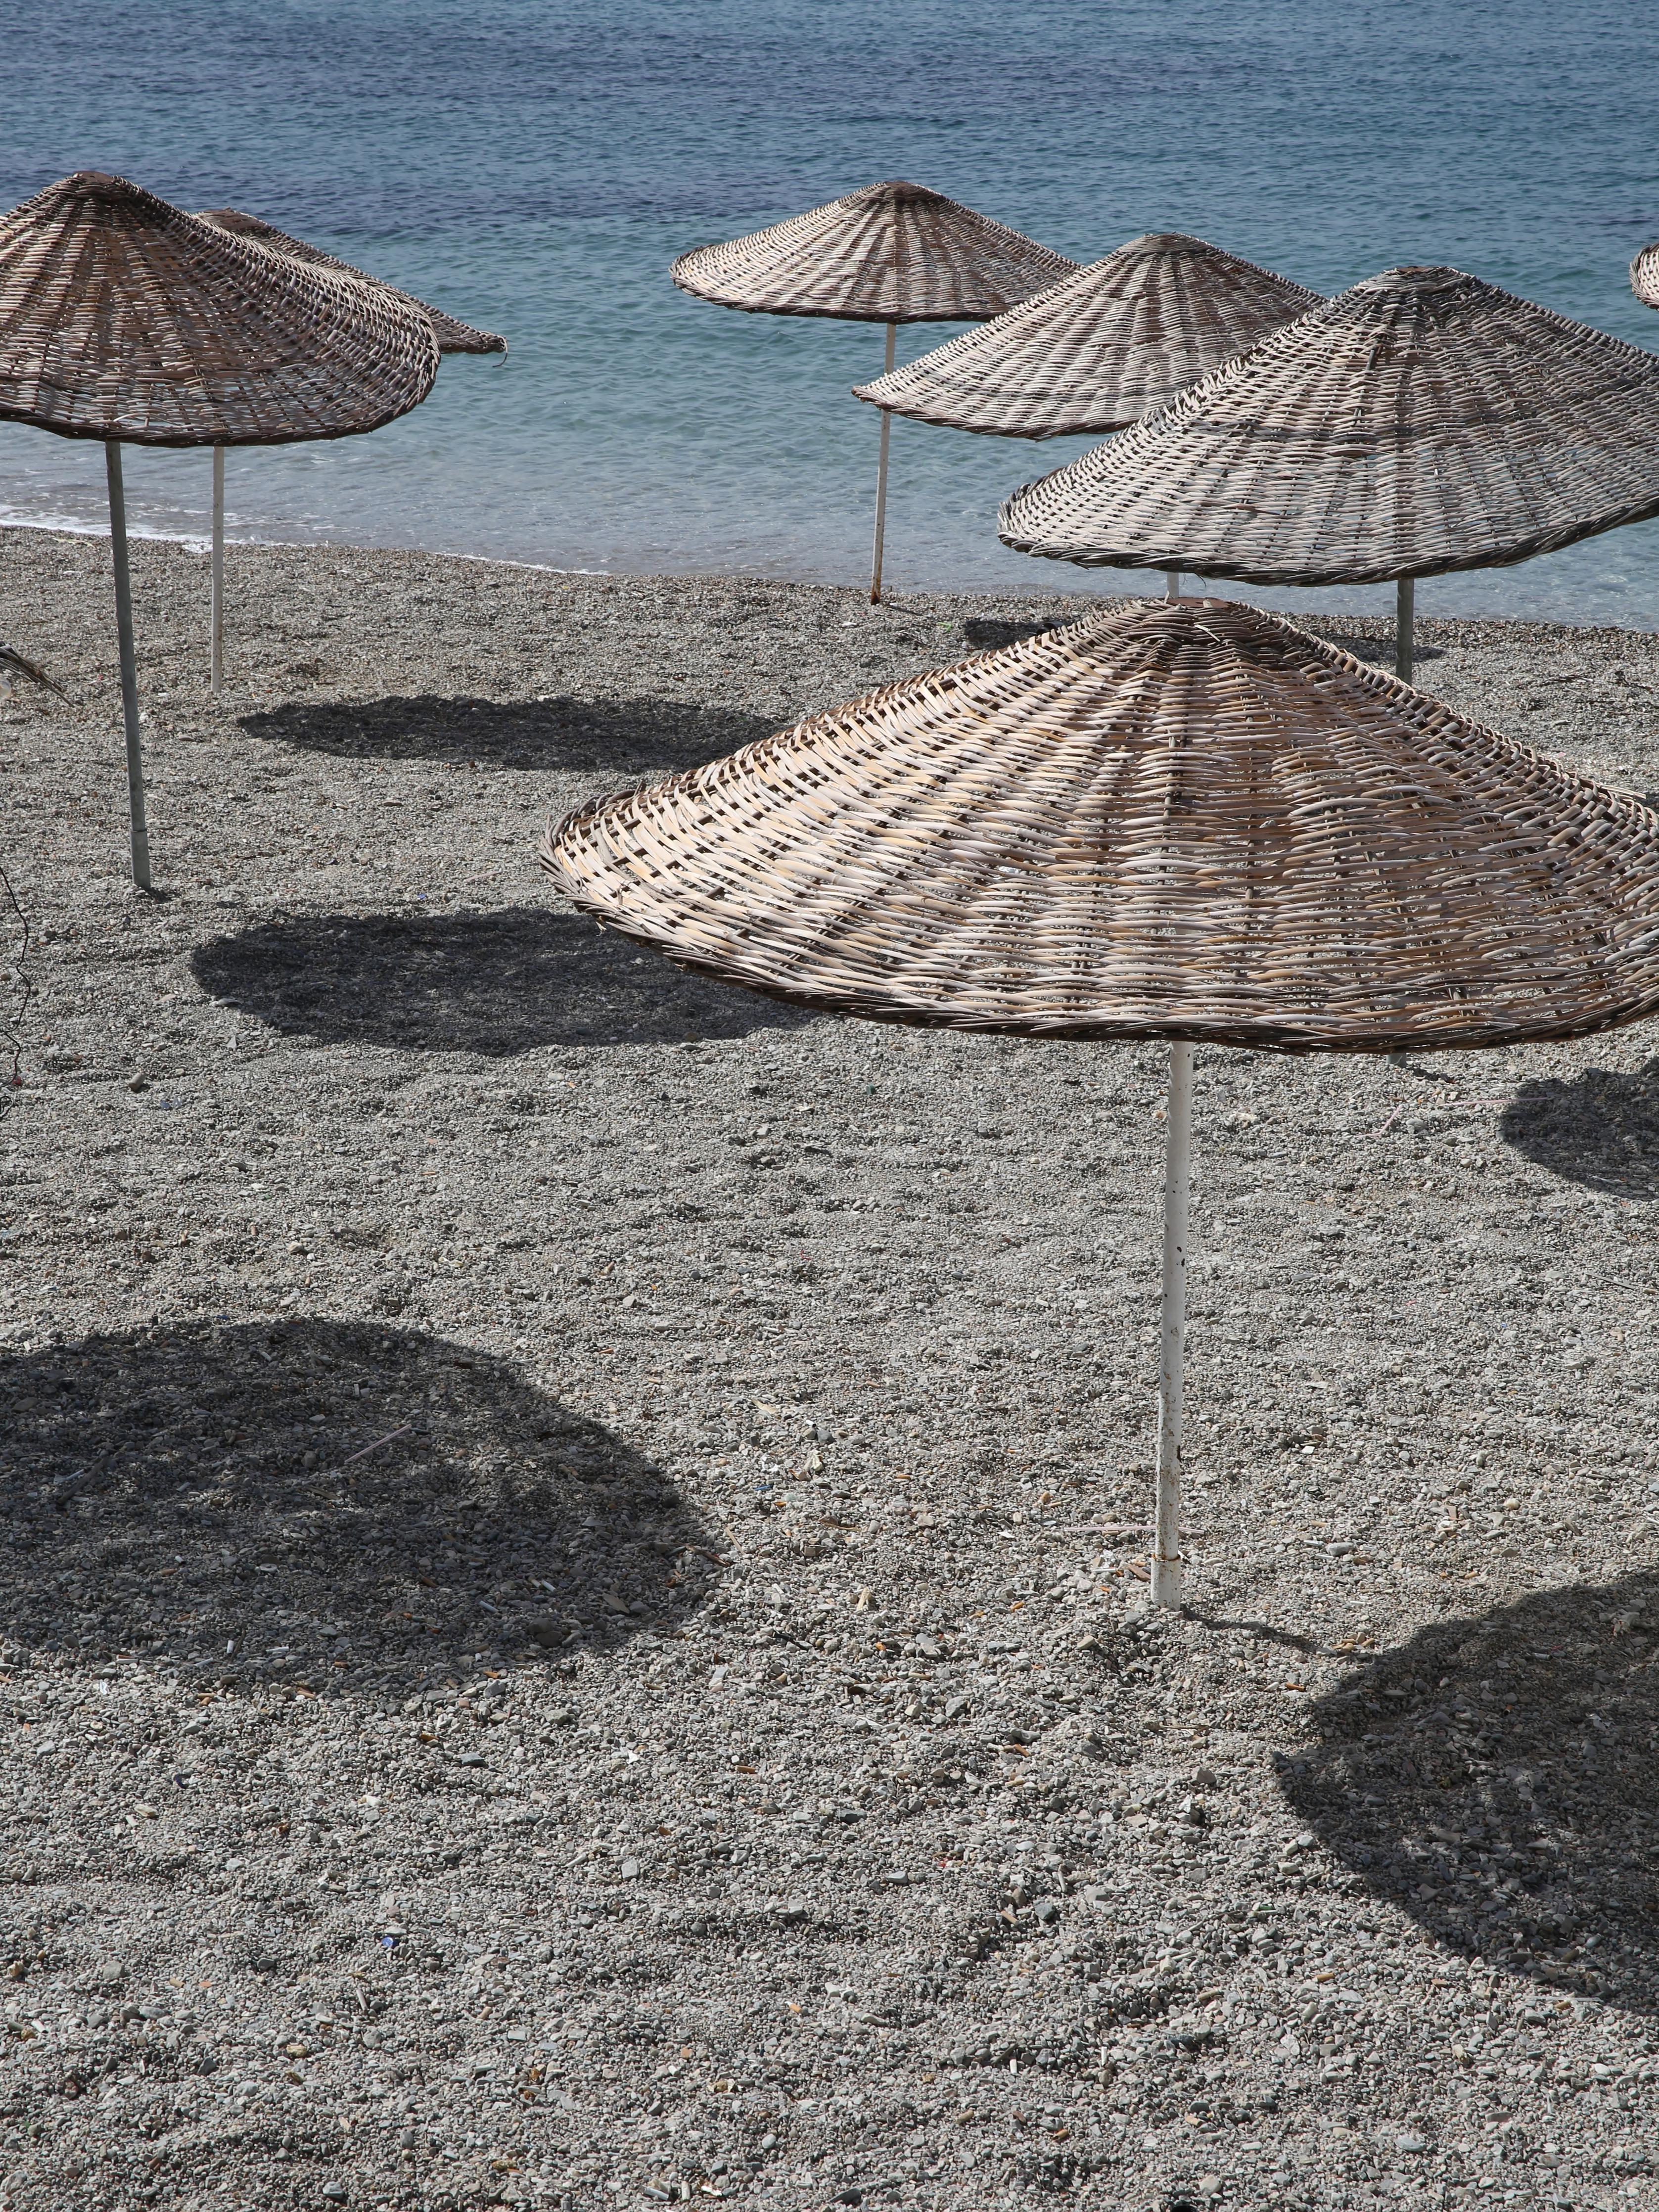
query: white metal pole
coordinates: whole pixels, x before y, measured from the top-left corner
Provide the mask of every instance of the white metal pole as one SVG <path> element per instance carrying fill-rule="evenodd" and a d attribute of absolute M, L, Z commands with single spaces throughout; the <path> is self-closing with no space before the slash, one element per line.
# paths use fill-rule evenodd
<path fill-rule="evenodd" d="M 881 409 L 879 454 L 870 603 L 878 605 L 881 600 L 883 557 L 890 422 L 890 410 Z M 894 367 L 896 325 L 890 322 L 887 325 L 884 374 L 890 374 Z"/>
<path fill-rule="evenodd" d="M 1170 600 L 1177 599 L 1180 596 L 1180 584 L 1181 572 L 1177 570 L 1167 570 L 1165 599 Z"/>
<path fill-rule="evenodd" d="M 213 448 L 211 551 L 210 564 L 210 692 L 216 699 L 222 689 L 223 537 L 224 530 L 224 447 L 216 444 Z"/>
<path fill-rule="evenodd" d="M 1182 1604 L 1183 1573 L 1180 1529 L 1184 1364 L 1186 1250 L 1189 1209 L 1192 1048 L 1188 1043 L 1173 1043 L 1170 1051 L 1167 1114 L 1160 1368 L 1157 1431 L 1155 1534 L 1150 1585 L 1152 1603 L 1174 1607 Z"/>
<path fill-rule="evenodd" d="M 150 890 L 151 880 L 145 805 L 144 780 L 137 695 L 120 442 L 106 441 L 107 484 L 112 548 L 118 648 L 129 788 L 132 880 L 141 890 Z"/>
<path fill-rule="evenodd" d="M 1413 678 L 1414 653 L 1414 578 L 1403 576 L 1397 580 L 1397 599 L 1395 673 L 1401 680 L 1409 682 Z"/>

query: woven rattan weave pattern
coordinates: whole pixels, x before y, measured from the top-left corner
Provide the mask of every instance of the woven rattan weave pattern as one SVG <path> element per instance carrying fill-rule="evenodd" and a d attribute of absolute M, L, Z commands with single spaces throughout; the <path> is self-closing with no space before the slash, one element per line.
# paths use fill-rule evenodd
<path fill-rule="evenodd" d="M 687 252 L 672 266 L 674 283 L 700 298 L 748 312 L 894 323 L 991 319 L 1077 269 L 1074 262 L 937 192 L 902 180 L 883 181 L 750 235 Z"/>
<path fill-rule="evenodd" d="M 1012 494 L 999 518 L 1002 540 L 1018 550 L 1085 564 L 1174 568 L 1274 585 L 1366 582 L 1512 562 L 1659 512 L 1659 357 L 1450 268 L 1408 268 L 1386 271 L 1316 308 L 1099 449 Z"/>
<path fill-rule="evenodd" d="M 1299 1052 L 1468 1047 L 1593 1032 L 1659 1012 L 1659 820 L 1274 617 L 1224 600 L 1135 601 L 966 664 L 893 686 L 672 780 L 586 805 L 547 835 L 540 857 L 564 890 L 606 925 L 705 974 L 806 1006 L 895 1022 L 1065 1037 L 1162 1037 Z"/>
<path fill-rule="evenodd" d="M 305 264 L 210 225 L 122 179 L 85 172 L 60 180 L 0 218 L 0 415 L 67 435 L 166 446 L 288 442 L 365 433 L 410 410 L 430 392 L 440 359 L 432 325 L 425 313 L 357 278 Z"/>
<path fill-rule="evenodd" d="M 1659 241 L 1641 250 L 1632 259 L 1629 273 L 1632 289 L 1641 302 L 1659 310 Z"/>
<path fill-rule="evenodd" d="M 508 349 L 504 337 L 477 329 L 418 298 L 337 258 L 256 217 L 232 208 L 197 210 L 198 219 L 229 233 L 249 239 L 314 266 L 327 268 L 381 289 L 392 297 L 419 308 L 431 320 L 441 354 L 505 354 Z"/>
<path fill-rule="evenodd" d="M 1117 430 L 1316 305 L 1321 295 L 1203 242 L 1178 234 L 1150 234 L 1136 239 L 984 326 L 963 335 L 855 391 L 858 398 L 915 419 L 973 432 L 1036 439 Z"/>

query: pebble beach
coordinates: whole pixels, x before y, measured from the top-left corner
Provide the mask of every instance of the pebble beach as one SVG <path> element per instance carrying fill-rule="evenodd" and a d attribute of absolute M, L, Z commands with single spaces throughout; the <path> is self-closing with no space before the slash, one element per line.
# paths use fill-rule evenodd
<path fill-rule="evenodd" d="M 32 982 L 0 1129 L 0 2196 L 4 2212 L 346 2205 L 433 2212 L 736 2202 L 799 2212 L 1065 2203 L 1152 2211 L 1659 2206 L 1659 1370 L 1654 1361 L 1659 1069 L 1645 1026 L 1565 1047 L 1355 1060 L 1198 1051 L 1188 1378 L 1190 1606 L 1147 1608 L 1164 1052 L 904 1031 L 816 1017 L 684 975 L 576 915 L 535 866 L 543 826 L 587 798 L 714 757 L 812 711 L 1084 614 L 1095 594 L 906 595 L 731 578 L 568 574 L 416 552 L 232 545 L 223 694 L 207 693 L 207 562 L 185 545 L 135 541 L 132 568 L 156 896 L 131 886 L 106 540 L 0 530 L 0 632 L 70 692 L 0 691 L 0 855 L 32 939 L 0 910 L 0 962 Z M 1659 792 L 1659 636 L 1621 629 L 1419 618 L 1419 686 L 1620 791 Z M 1389 623 L 1323 617 L 1308 626 L 1391 666 Z"/>

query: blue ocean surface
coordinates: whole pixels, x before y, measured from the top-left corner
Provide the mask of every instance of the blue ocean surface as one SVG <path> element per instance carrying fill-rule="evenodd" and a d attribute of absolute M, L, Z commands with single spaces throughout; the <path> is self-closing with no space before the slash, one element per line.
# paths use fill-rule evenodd
<path fill-rule="evenodd" d="M 910 176 L 1086 261 L 1146 229 L 1182 228 L 1330 293 L 1399 262 L 1449 262 L 1653 349 L 1659 319 L 1630 294 L 1626 264 L 1659 230 L 1659 13 L 1601 0 L 1330 5 L 1330 0 L 94 0 L 28 7 L 7 6 L 0 205 L 80 167 L 115 169 L 186 207 L 238 205 L 509 337 L 507 359 L 449 358 L 427 404 L 373 436 L 228 456 L 228 526 L 237 537 L 428 547 L 587 569 L 739 572 L 855 584 L 867 574 L 878 419 L 848 388 L 879 368 L 883 332 L 871 326 L 732 313 L 679 295 L 666 273 L 677 252 L 768 223 L 883 176 Z M 1009 489 L 1088 447 L 981 439 L 895 419 L 886 568 L 894 588 L 1144 590 L 1146 580 L 1031 561 L 998 544 L 994 514 Z M 1659 615 L 1659 524 L 1644 524 L 1522 565 L 1420 583 L 1419 612 L 1498 612 L 1653 628 Z M 0 520 L 103 527 L 100 449 L 0 422 Z M 210 465 L 205 452 L 129 453 L 129 500 L 137 527 L 190 537 L 206 529 Z M 1280 606 L 1389 607 L 1388 587 L 1253 595 Z M 900 359 L 944 342 L 950 325 L 901 331 Z"/>

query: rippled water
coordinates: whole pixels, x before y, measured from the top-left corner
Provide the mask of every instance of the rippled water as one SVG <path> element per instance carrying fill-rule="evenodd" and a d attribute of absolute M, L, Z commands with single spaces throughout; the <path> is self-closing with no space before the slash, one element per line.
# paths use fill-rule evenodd
<path fill-rule="evenodd" d="M 328 5 L 73 0 L 9 15 L 0 201 L 8 204 L 77 166 L 116 168 L 184 205 L 240 205 L 509 335 L 507 360 L 447 360 L 433 397 L 411 416 L 367 439 L 229 457 L 231 529 L 244 536 L 422 545 L 584 568 L 736 570 L 854 582 L 866 573 L 878 418 L 848 391 L 879 365 L 881 332 L 858 325 L 733 314 L 677 294 L 665 274 L 676 252 L 777 219 L 883 175 L 909 174 L 1086 261 L 1146 228 L 1182 228 L 1329 292 L 1399 261 L 1449 261 L 1655 349 L 1659 320 L 1628 293 L 1628 258 L 1659 230 L 1659 154 L 1651 118 L 1659 16 L 1612 4 L 1329 5 L 1328 0 L 1103 5 L 1097 0 L 929 0 L 568 4 L 568 0 L 328 0 Z M 1088 445 L 990 441 L 895 420 L 887 570 L 894 586 L 1114 589 L 1126 580 L 1034 562 L 997 544 L 995 506 L 1011 487 Z M 1421 611 L 1509 611 L 1656 626 L 1659 525 L 1643 525 L 1527 565 L 1419 585 Z M 102 526 L 100 450 L 0 423 L 0 517 Z M 131 456 L 129 496 L 139 526 L 188 535 L 205 527 L 207 455 Z M 1389 591 L 1257 594 L 1278 604 L 1386 605 Z M 900 334 L 901 359 L 951 334 L 937 325 Z"/>

